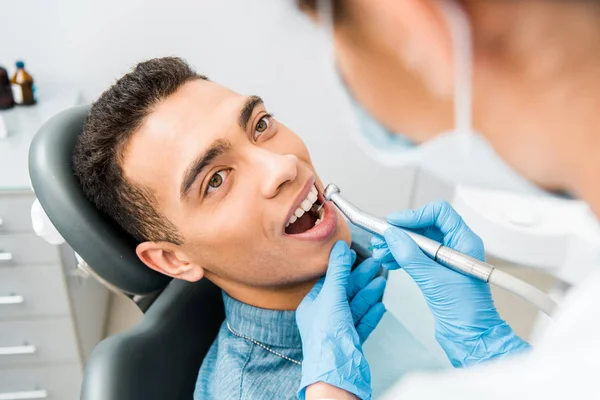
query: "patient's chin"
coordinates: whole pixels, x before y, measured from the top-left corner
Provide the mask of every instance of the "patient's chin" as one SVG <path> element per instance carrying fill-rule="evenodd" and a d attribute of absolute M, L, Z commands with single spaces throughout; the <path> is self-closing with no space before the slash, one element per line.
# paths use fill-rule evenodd
<path fill-rule="evenodd" d="M 350 247 L 352 239 L 352 238 L 350 229 L 347 223 L 338 210 L 339 219 L 338 217 L 338 223 L 336 235 L 336 241 L 338 240 L 342 240 L 346 242 Z"/>
<path fill-rule="evenodd" d="M 317 268 L 317 276 L 322 276 L 326 274 L 328 267 L 328 260 L 326 260 L 325 263 L 324 263 Z"/>
<path fill-rule="evenodd" d="M 320 259 L 315 261 L 314 266 L 310 269 L 315 272 L 313 276 L 310 277 L 312 278 L 316 277 L 318 278 L 326 274 L 328 268 L 330 252 L 330 248 L 327 253 L 321 255 Z"/>

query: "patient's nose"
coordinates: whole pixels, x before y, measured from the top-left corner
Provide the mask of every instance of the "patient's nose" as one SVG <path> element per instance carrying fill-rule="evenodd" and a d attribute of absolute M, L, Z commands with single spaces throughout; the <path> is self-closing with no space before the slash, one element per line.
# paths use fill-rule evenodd
<path fill-rule="evenodd" d="M 262 170 L 261 176 L 265 178 L 261 180 L 261 193 L 267 198 L 271 198 L 277 195 L 286 182 L 291 182 L 296 179 L 298 172 L 298 157 L 292 154 L 280 154 L 268 152 L 260 157 L 259 161 Z"/>

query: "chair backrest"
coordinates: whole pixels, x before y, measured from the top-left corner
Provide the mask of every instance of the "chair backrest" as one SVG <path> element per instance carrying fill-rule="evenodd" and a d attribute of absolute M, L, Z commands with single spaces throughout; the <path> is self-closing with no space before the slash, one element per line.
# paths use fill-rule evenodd
<path fill-rule="evenodd" d="M 29 159 L 29 173 L 33 189 L 42 207 L 53 224 L 65 240 L 101 278 L 129 294 L 145 295 L 163 289 L 171 279 L 150 269 L 139 260 L 135 252 L 135 242 L 131 237 L 87 200 L 72 168 L 72 154 L 77 138 L 80 134 L 89 108 L 85 106 L 78 106 L 62 112 L 51 119 L 40 128 L 30 146 Z"/>
<path fill-rule="evenodd" d="M 192 400 L 196 380 L 201 363 L 215 337 L 224 318 L 224 311 L 219 289 L 207 280 L 202 280 L 196 284 L 173 280 L 145 313 L 141 323 L 130 331 L 107 338 L 95 348 L 86 366 L 81 396 L 80 400 Z"/>
<path fill-rule="evenodd" d="M 96 347 L 87 362 L 81 396 L 81 400 L 164 400 L 191 400 L 198 371 L 204 357 L 215 337 L 224 318 L 224 310 L 220 290 L 207 280 L 191 283 L 172 280 L 149 269 L 136 257 L 135 244 L 131 237 L 87 200 L 72 169 L 72 152 L 88 111 L 88 107 L 83 106 L 67 110 L 55 116 L 42 127 L 31 144 L 29 158 L 29 169 L 32 186 L 39 201 L 52 223 L 66 241 L 86 262 L 101 279 L 129 294 L 143 295 L 161 293 L 146 311 L 141 323 L 129 331 L 106 339 Z"/>

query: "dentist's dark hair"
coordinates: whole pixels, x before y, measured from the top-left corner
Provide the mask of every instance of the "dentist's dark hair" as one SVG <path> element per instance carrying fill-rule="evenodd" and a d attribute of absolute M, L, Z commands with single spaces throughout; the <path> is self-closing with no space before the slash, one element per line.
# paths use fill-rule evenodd
<path fill-rule="evenodd" d="M 109 216 L 138 242 L 151 241 L 159 242 L 163 241 L 178 244 L 183 243 L 183 239 L 173 224 L 156 209 L 156 198 L 150 189 L 127 179 L 122 169 L 123 155 L 128 142 L 136 130 L 141 126 L 156 104 L 174 93 L 185 83 L 198 79 L 207 80 L 206 76 L 198 75 L 183 59 L 172 57 L 150 59 L 137 65 L 101 95 L 93 104 L 84 125 L 82 135 L 78 138 L 73 155 L 73 166 L 75 174 L 79 179 L 86 197 L 102 212 Z"/>
<path fill-rule="evenodd" d="M 335 22 L 339 22 L 343 16 L 343 2 L 346 0 L 295 0 L 298 8 L 303 12 L 309 15 L 314 18 L 316 18 L 318 13 L 319 1 L 329 1 L 331 5 L 333 12 Z"/>

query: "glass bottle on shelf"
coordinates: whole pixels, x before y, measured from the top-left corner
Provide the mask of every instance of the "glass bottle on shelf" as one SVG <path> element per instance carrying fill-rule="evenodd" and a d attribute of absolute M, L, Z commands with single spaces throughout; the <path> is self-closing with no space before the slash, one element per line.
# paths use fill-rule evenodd
<path fill-rule="evenodd" d="M 7 70 L 0 66 L 0 110 L 12 108 L 14 104 L 13 96 L 9 76 Z"/>
<path fill-rule="evenodd" d="M 26 71 L 24 62 L 18 61 L 16 64 L 17 70 L 11 80 L 12 89 L 14 100 L 17 105 L 31 105 L 35 104 L 34 91 L 34 82 L 32 76 Z"/>

